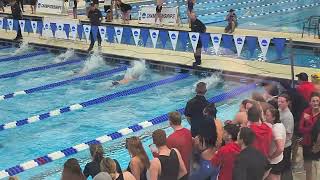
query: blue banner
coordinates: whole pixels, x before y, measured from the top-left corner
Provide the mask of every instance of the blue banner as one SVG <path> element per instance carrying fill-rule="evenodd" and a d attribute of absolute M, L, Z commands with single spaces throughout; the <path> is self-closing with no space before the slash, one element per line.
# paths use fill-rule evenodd
<path fill-rule="evenodd" d="M 98 31 L 98 26 L 91 26 L 91 31 L 94 43 L 97 39 L 97 36 L 99 32 Z"/>
<path fill-rule="evenodd" d="M 13 30 L 16 30 L 17 31 L 19 27 L 19 21 L 15 19 L 13 21 Z M 21 31 L 23 32 L 22 29 Z"/>
<path fill-rule="evenodd" d="M 248 49 L 250 53 L 251 58 L 252 57 L 255 51 L 257 44 L 257 37 L 247 36 L 246 37 L 246 42 Z"/>
<path fill-rule="evenodd" d="M 50 23 L 51 30 L 53 34 L 54 38 L 55 37 L 55 33 L 57 29 L 57 27 L 56 23 Z"/>
<path fill-rule="evenodd" d="M 43 22 L 42 21 L 38 21 L 37 24 L 37 31 L 38 31 L 40 35 L 42 35 L 43 29 Z"/>
<path fill-rule="evenodd" d="M 207 33 L 201 33 L 200 35 L 200 39 L 202 43 L 202 47 L 205 49 L 207 49 L 209 45 L 210 37 L 211 36 Z"/>
<path fill-rule="evenodd" d="M 78 36 L 80 40 L 82 40 L 83 34 L 83 26 L 82 25 L 78 25 L 77 28 Z"/>
<path fill-rule="evenodd" d="M 159 34 L 160 38 L 163 48 L 165 48 L 167 42 L 168 36 L 168 31 L 166 30 L 160 30 Z"/>
<path fill-rule="evenodd" d="M 25 28 L 28 33 L 31 33 L 32 32 L 32 28 L 31 21 L 29 20 L 25 20 Z"/>
<path fill-rule="evenodd" d="M 141 29 L 141 36 L 144 47 L 146 46 L 149 34 L 149 30 L 147 29 Z"/>
<path fill-rule="evenodd" d="M 222 35 L 223 47 L 224 47 L 228 49 L 232 49 L 233 43 L 234 45 L 233 40 L 233 36 L 231 35 L 224 34 Z"/>
<path fill-rule="evenodd" d="M 179 34 L 180 45 L 181 45 L 182 50 L 186 51 L 184 50 L 186 50 L 186 45 L 189 38 L 189 36 L 187 32 L 181 31 Z"/>
<path fill-rule="evenodd" d="M 126 44 L 130 44 L 131 34 L 131 28 L 127 27 L 124 27 L 123 30 L 123 42 Z"/>
<path fill-rule="evenodd" d="M 272 41 L 275 45 L 276 51 L 278 58 L 281 58 L 285 48 L 286 39 L 284 38 L 273 38 Z"/>
<path fill-rule="evenodd" d="M 8 23 L 7 18 L 4 18 L 3 21 L 3 29 L 7 29 L 8 25 Z"/>
<path fill-rule="evenodd" d="M 107 32 L 108 42 L 113 43 L 114 43 L 114 38 L 115 32 L 113 27 L 112 26 L 108 26 L 107 28 Z"/>
<path fill-rule="evenodd" d="M 70 28 L 70 24 L 64 24 L 63 29 L 65 31 L 67 38 L 69 38 Z"/>

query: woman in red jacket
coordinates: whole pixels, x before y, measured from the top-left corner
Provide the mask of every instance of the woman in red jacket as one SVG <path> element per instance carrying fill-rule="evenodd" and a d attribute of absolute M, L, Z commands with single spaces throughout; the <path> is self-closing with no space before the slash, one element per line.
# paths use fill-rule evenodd
<path fill-rule="evenodd" d="M 313 158 L 312 147 L 312 141 L 311 132 L 318 118 L 320 118 L 320 94 L 315 92 L 311 94 L 309 107 L 305 109 L 302 115 L 299 126 L 299 130 L 303 137 L 303 139 L 301 143 L 303 147 L 304 167 L 306 171 L 306 180 L 312 180 L 312 162 Z"/>

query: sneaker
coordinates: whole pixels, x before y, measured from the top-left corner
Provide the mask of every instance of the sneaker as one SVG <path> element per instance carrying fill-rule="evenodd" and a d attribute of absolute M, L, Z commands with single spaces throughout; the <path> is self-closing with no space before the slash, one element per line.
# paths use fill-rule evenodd
<path fill-rule="evenodd" d="M 87 51 L 90 53 L 91 51 L 92 53 L 93 48 L 89 48 Z"/>

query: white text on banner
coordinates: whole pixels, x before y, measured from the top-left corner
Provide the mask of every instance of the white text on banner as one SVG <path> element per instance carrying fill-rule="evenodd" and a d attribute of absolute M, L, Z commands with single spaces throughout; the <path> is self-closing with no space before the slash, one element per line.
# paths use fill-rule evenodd
<path fill-rule="evenodd" d="M 175 51 L 176 49 L 176 47 L 178 39 L 179 31 L 168 31 L 172 46 Z"/>
<path fill-rule="evenodd" d="M 64 7 L 64 0 L 38 0 L 37 5 L 37 12 L 49 14 L 62 14 Z"/>
<path fill-rule="evenodd" d="M 241 52 L 244 45 L 245 40 L 245 36 L 239 36 L 235 35 L 233 36 L 235 44 L 237 51 L 238 57 L 240 57 Z"/>
<path fill-rule="evenodd" d="M 214 50 L 215 50 L 215 53 L 217 56 L 219 51 L 221 39 L 222 35 L 220 34 L 210 34 Z"/>
<path fill-rule="evenodd" d="M 152 24 L 156 23 L 155 22 L 156 8 L 155 6 L 151 6 L 147 5 L 149 6 L 141 6 L 139 15 L 139 19 L 140 19 L 139 23 Z M 167 7 L 163 6 L 163 8 L 161 12 L 162 18 L 162 22 L 163 24 L 176 25 L 178 20 L 178 7 Z"/>

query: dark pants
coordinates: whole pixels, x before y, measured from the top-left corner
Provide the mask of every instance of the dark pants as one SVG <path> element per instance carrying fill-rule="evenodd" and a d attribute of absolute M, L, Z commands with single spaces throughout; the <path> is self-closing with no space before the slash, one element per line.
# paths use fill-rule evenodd
<path fill-rule="evenodd" d="M 200 39 L 199 40 L 196 48 L 196 52 L 194 53 L 195 63 L 196 65 L 200 65 L 201 63 L 201 57 L 202 43 Z"/>
<path fill-rule="evenodd" d="M 17 38 L 22 38 L 22 34 L 21 30 L 20 25 L 17 26 L 18 30 L 17 28 L 17 34 L 16 38 L 19 39 Z"/>
<path fill-rule="evenodd" d="M 284 165 L 284 167 L 285 165 L 284 170 L 281 175 L 281 180 L 293 180 L 291 164 L 291 152 L 292 150 L 290 145 L 289 147 L 285 148 L 283 154 L 284 158 L 283 156 Z"/>
<path fill-rule="evenodd" d="M 90 45 L 89 50 L 92 50 L 95 42 L 93 37 L 93 33 L 91 31 L 90 33 L 90 39 L 91 41 Z M 99 32 L 99 30 L 97 34 L 98 46 L 101 46 L 101 42 L 102 42 L 101 36 Z"/>

